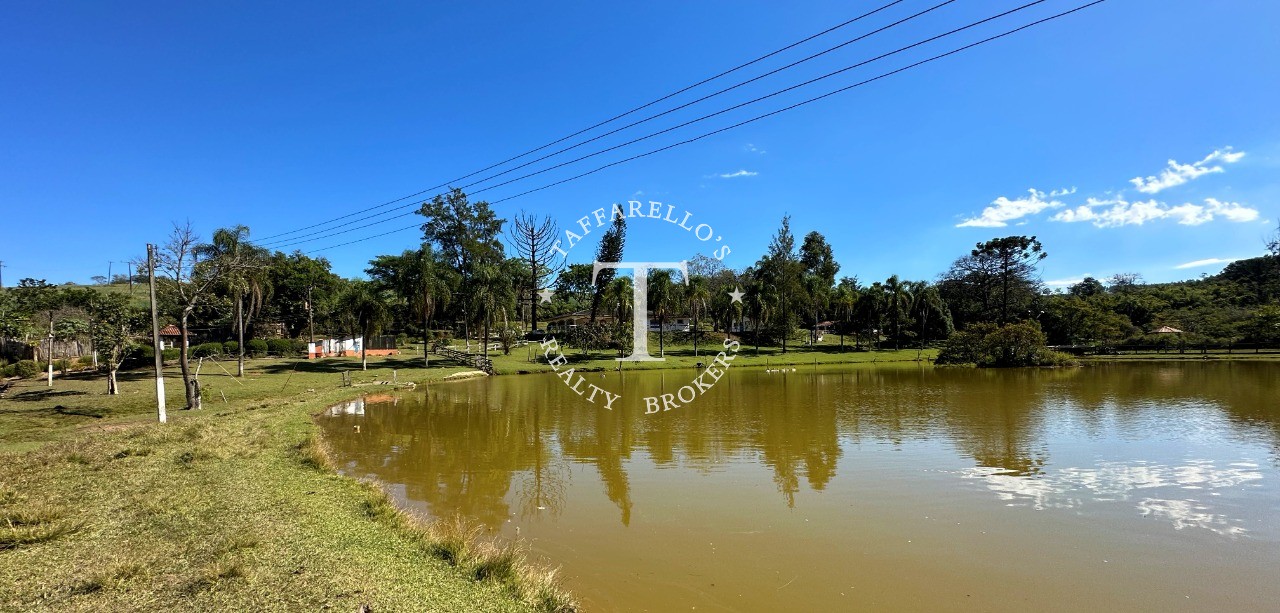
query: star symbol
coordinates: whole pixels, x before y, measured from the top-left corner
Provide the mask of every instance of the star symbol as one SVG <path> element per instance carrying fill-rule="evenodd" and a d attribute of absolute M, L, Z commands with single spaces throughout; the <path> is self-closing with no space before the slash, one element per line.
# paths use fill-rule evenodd
<path fill-rule="evenodd" d="M 746 294 L 741 291 L 740 287 L 735 287 L 735 290 L 731 292 L 728 292 L 731 297 L 731 303 L 735 302 L 740 303 L 742 302 L 742 297 Z"/>
<path fill-rule="evenodd" d="M 545 288 L 537 293 L 540 297 L 540 303 L 550 303 L 553 295 L 554 295 L 554 291 L 549 288 Z"/>

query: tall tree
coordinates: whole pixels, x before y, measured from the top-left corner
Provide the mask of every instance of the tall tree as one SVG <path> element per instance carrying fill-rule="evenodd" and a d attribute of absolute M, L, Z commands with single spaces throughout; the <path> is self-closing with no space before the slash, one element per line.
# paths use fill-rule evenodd
<path fill-rule="evenodd" d="M 803 285 L 804 267 L 797 256 L 794 237 L 790 229 L 790 216 L 784 216 L 779 229 L 771 240 L 767 253 L 756 265 L 757 282 L 763 285 L 760 296 L 772 299 L 770 320 L 773 333 L 780 339 L 782 352 L 787 353 L 787 341 L 797 323 L 797 309 L 802 305 L 805 294 Z"/>
<path fill-rule="evenodd" d="M 834 258 L 833 251 L 823 235 L 816 231 L 811 231 L 805 236 L 800 249 L 800 261 L 805 270 L 804 284 L 812 321 L 811 342 L 817 343 L 817 325 L 825 316 L 831 301 L 831 292 L 840 267 Z"/>
<path fill-rule="evenodd" d="M 424 365 L 430 366 L 429 360 L 431 328 L 430 322 L 437 309 L 448 306 L 457 275 L 438 259 L 430 244 L 424 244 L 419 250 L 407 250 L 398 256 L 379 256 L 370 262 L 366 272 L 384 287 L 398 295 L 412 314 L 419 318 L 422 327 L 424 358 Z"/>
<path fill-rule="evenodd" d="M 554 248 L 559 230 L 553 219 L 549 215 L 541 218 L 522 211 L 513 220 L 510 239 L 518 255 L 527 263 L 526 296 L 530 302 L 530 329 L 538 329 L 538 306 L 540 301 L 537 293 L 549 277 L 563 267 L 564 261 L 557 258 Z"/>
<path fill-rule="evenodd" d="M 621 215 L 614 215 L 610 228 L 602 236 L 596 252 L 596 261 L 603 262 L 618 262 L 622 261 L 625 242 L 626 226 L 626 218 Z M 597 272 L 595 281 L 590 312 L 590 322 L 595 324 L 601 300 L 605 291 L 616 275 L 616 269 L 606 268 Z"/>
<path fill-rule="evenodd" d="M 348 284 L 341 298 L 341 305 L 351 323 L 358 327 L 361 333 L 361 356 L 362 370 L 367 370 L 367 348 L 371 337 L 388 321 L 389 311 L 386 298 L 381 289 L 374 283 L 362 280 L 352 280 Z"/>
<path fill-rule="evenodd" d="M 663 269 L 649 271 L 648 286 L 648 305 L 658 320 L 659 328 L 660 356 L 665 358 L 665 326 L 666 318 L 676 306 L 676 287 L 672 280 L 671 271 Z"/>
<path fill-rule="evenodd" d="M 220 228 L 213 233 L 210 243 L 204 247 L 204 257 L 209 260 L 216 260 L 224 271 L 216 287 L 235 305 L 235 327 L 237 334 L 237 376 L 244 377 L 245 339 L 245 329 L 259 313 L 271 292 L 269 269 L 269 252 L 248 242 L 250 231 L 247 226 L 239 225 L 227 228 Z"/>
<path fill-rule="evenodd" d="M 505 221 L 498 217 L 485 201 L 471 202 L 460 189 L 452 189 L 449 193 L 424 203 L 418 212 L 427 219 L 422 226 L 425 241 L 435 245 L 444 259 L 460 277 L 459 293 L 472 297 L 484 289 L 478 286 L 477 271 L 483 267 L 501 265 L 505 259 L 503 247 L 500 238 Z M 456 303 L 463 311 L 464 332 L 469 348 L 472 326 L 481 315 L 470 309 L 475 300 L 461 300 Z"/>
<path fill-rule="evenodd" d="M 843 353 L 845 345 L 845 333 L 852 328 L 852 323 L 859 295 L 856 278 L 844 277 L 836 287 L 833 292 L 830 306 L 834 311 L 837 321 L 837 330 L 840 336 L 840 348 Z"/>
<path fill-rule="evenodd" d="M 892 275 L 882 286 L 884 299 L 883 303 L 890 327 L 893 332 L 895 349 L 899 348 L 899 341 L 902 335 L 902 326 L 906 323 L 912 302 L 912 298 L 908 285 L 902 282 L 897 275 Z"/>
<path fill-rule="evenodd" d="M 911 314 L 919 324 L 919 350 L 923 349 L 925 343 L 928 339 L 931 324 L 939 328 L 943 337 L 948 336 L 952 330 L 952 325 L 950 313 L 936 286 L 923 282 L 909 283 L 909 291 L 911 298 Z M 920 358 L 920 350 L 916 358 Z"/>
<path fill-rule="evenodd" d="M 1036 274 L 1038 263 L 1048 256 L 1035 236 L 1009 236 L 977 244 L 970 254 L 957 260 L 943 278 L 939 289 L 965 325 L 981 321 L 994 321 L 1003 325 L 1019 314 L 1023 314 L 1039 293 L 1040 283 Z"/>
<path fill-rule="evenodd" d="M 630 354 L 630 344 L 633 337 L 631 333 L 632 321 L 631 317 L 634 307 L 632 278 L 624 276 L 615 278 L 606 290 L 603 303 L 614 320 L 612 336 L 618 342 L 619 356 Z"/>
<path fill-rule="evenodd" d="M 193 313 L 210 300 L 214 288 L 223 279 L 226 261 L 217 258 L 206 260 L 202 257 L 209 249 L 200 243 L 200 238 L 188 222 L 182 225 L 175 224 L 169 238 L 159 251 L 157 267 L 163 278 L 161 288 L 167 302 L 175 313 L 180 333 L 179 359 L 184 386 L 187 409 L 200 409 L 201 405 L 199 385 L 192 373 L 189 364 L 189 352 L 190 324 Z"/>
<path fill-rule="evenodd" d="M 684 292 L 684 302 L 687 307 L 692 318 L 691 328 L 695 357 L 698 357 L 698 350 L 699 328 L 702 318 L 709 309 L 711 297 L 709 287 L 709 280 L 702 276 L 689 275 L 687 287 Z"/>
<path fill-rule="evenodd" d="M 505 320 L 507 309 L 515 299 L 516 293 L 512 284 L 511 267 L 498 264 L 486 264 L 476 269 L 472 291 L 470 297 L 474 306 L 474 310 L 479 316 L 483 330 L 482 343 L 484 356 L 488 354 L 490 331 L 495 313 L 501 314 Z"/>
<path fill-rule="evenodd" d="M 338 296 L 341 279 L 330 270 L 330 264 L 326 258 L 311 258 L 298 251 L 287 255 L 281 252 L 273 253 L 268 271 L 273 292 L 272 300 L 267 304 L 267 315 L 284 322 L 291 336 L 307 337 L 308 342 L 316 341 L 315 324 L 317 317 L 324 321 L 329 317 Z"/>

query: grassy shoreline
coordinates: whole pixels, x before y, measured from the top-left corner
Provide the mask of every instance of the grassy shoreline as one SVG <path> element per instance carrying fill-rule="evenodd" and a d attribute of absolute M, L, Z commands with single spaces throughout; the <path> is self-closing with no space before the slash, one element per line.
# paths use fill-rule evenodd
<path fill-rule="evenodd" d="M 426 384 L 464 370 L 453 365 L 406 371 L 399 361 L 373 362 L 367 372 L 345 361 L 253 360 L 244 382 L 206 370 L 201 378 L 208 393 L 203 411 L 181 411 L 178 373 L 166 373 L 170 424 L 154 424 L 153 383 L 142 370 L 125 375 L 122 396 L 106 397 L 100 376 L 76 375 L 56 379 L 51 391 L 42 381 L 21 381 L 0 403 L 0 583 L 0 609 L 117 610 L 336 609 L 407 610 L 573 610 L 573 599 L 555 586 L 552 574 L 527 562 L 520 550 L 488 541 L 466 525 L 452 522 L 429 524 L 399 511 L 378 488 L 335 473 L 326 455 L 312 416 L 327 407 L 385 386 L 338 387 L 341 370 L 352 369 L 356 384 L 388 381 L 395 365 L 398 380 Z"/>

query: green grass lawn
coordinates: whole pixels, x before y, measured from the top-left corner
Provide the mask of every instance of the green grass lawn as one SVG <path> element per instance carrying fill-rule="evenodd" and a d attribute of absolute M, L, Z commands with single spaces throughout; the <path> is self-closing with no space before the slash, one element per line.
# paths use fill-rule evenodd
<path fill-rule="evenodd" d="M 312 416 L 327 406 L 382 387 L 340 387 L 340 370 L 352 369 L 356 384 L 387 381 L 396 367 L 398 380 L 427 383 L 464 369 L 445 365 L 425 370 L 401 359 L 371 360 L 369 371 L 360 371 L 358 360 L 253 360 L 241 383 L 205 362 L 201 378 L 206 391 L 204 410 L 183 411 L 177 368 L 166 374 L 170 423 L 154 423 L 154 382 L 145 370 L 122 375 L 123 395 L 106 397 L 104 379 L 94 374 L 57 378 L 52 390 L 39 380 L 18 381 L 0 403 L 0 610 L 265 610 L 334 608 L 353 612 L 366 603 L 374 610 L 491 610 L 568 609 L 570 601 L 511 549 L 470 539 L 469 530 L 442 523 L 431 528 L 395 510 L 379 490 L 337 474 L 328 467 Z"/>

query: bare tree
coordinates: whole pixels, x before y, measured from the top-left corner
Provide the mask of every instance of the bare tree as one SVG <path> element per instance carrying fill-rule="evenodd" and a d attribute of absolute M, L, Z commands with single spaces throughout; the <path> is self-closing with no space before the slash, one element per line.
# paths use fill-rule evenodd
<path fill-rule="evenodd" d="M 514 219 L 512 229 L 508 234 L 520 258 L 526 262 L 529 270 L 526 279 L 530 309 L 531 330 L 537 328 L 537 311 L 539 300 L 537 293 L 543 282 L 551 275 L 564 266 L 564 261 L 556 262 L 555 244 L 559 229 L 550 216 L 539 218 L 532 214 L 521 211 Z"/>
<path fill-rule="evenodd" d="M 207 250 L 187 221 L 182 225 L 175 224 L 170 236 L 158 254 L 158 268 L 165 282 L 163 288 L 178 315 L 180 338 L 179 352 L 181 369 L 186 397 L 186 409 L 197 409 L 201 407 L 199 384 L 193 376 L 189 366 L 189 318 L 196 309 L 211 296 L 213 289 L 223 275 L 222 264 L 217 258 L 201 261 L 201 254 Z"/>

